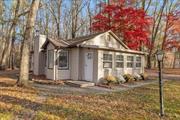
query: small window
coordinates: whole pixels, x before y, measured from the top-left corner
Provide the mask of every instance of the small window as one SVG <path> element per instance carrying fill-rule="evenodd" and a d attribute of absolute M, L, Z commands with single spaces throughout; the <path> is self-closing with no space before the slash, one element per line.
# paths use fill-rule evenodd
<path fill-rule="evenodd" d="M 68 63 L 69 65 L 68 56 L 68 51 L 63 51 L 63 50 L 59 52 L 59 69 L 68 69 Z"/>
<path fill-rule="evenodd" d="M 52 50 L 48 50 L 48 68 L 51 69 L 53 68 L 54 62 L 54 51 Z"/>
<path fill-rule="evenodd" d="M 103 67 L 106 68 L 112 68 L 112 54 L 103 54 Z"/>
<path fill-rule="evenodd" d="M 127 67 L 129 68 L 133 68 L 133 60 L 134 60 L 133 56 L 127 56 Z"/>
<path fill-rule="evenodd" d="M 119 68 L 124 68 L 124 56 L 122 55 L 116 55 L 116 67 Z"/>
<path fill-rule="evenodd" d="M 141 57 L 136 57 L 136 67 L 141 67 Z"/>

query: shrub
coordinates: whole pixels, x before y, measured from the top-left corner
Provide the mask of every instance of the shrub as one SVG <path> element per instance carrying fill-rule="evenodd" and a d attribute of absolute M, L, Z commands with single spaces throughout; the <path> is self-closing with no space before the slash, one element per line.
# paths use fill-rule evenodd
<path fill-rule="evenodd" d="M 117 83 L 117 81 L 116 77 L 112 76 L 113 75 L 109 75 L 105 77 L 104 80 L 106 80 L 108 85 L 111 83 Z"/>
<path fill-rule="evenodd" d="M 123 76 L 126 81 L 127 82 L 131 82 L 135 81 L 135 79 L 133 75 L 129 74 L 124 74 Z"/>
<path fill-rule="evenodd" d="M 118 75 L 120 76 L 116 77 L 118 84 L 126 82 L 126 81 L 122 75 Z"/>
<path fill-rule="evenodd" d="M 135 73 L 134 76 L 135 81 L 137 81 L 142 80 L 142 76 L 139 74 Z"/>
<path fill-rule="evenodd" d="M 143 80 L 147 80 L 148 79 L 148 75 L 145 73 L 141 73 L 140 75 L 142 79 Z"/>

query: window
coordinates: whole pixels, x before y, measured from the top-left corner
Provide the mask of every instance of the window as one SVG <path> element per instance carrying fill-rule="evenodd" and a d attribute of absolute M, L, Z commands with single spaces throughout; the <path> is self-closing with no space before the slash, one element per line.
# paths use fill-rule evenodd
<path fill-rule="evenodd" d="M 127 56 L 127 67 L 129 68 L 133 68 L 133 60 L 134 60 L 133 56 Z"/>
<path fill-rule="evenodd" d="M 124 66 L 124 56 L 122 55 L 116 55 L 116 67 L 119 68 L 123 68 Z"/>
<path fill-rule="evenodd" d="M 59 68 L 62 69 L 68 69 L 68 63 L 69 65 L 68 56 L 68 51 L 65 51 L 63 50 L 59 52 Z"/>
<path fill-rule="evenodd" d="M 54 51 L 52 50 L 48 50 L 48 68 L 51 69 L 53 68 L 54 62 Z"/>
<path fill-rule="evenodd" d="M 136 67 L 141 67 L 141 57 L 136 57 Z"/>
<path fill-rule="evenodd" d="M 112 54 L 103 54 L 103 67 L 106 68 L 112 68 Z"/>

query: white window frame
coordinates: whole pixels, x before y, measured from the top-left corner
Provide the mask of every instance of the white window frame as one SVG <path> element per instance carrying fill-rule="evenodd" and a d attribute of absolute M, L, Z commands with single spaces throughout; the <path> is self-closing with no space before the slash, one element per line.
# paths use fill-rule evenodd
<path fill-rule="evenodd" d="M 103 68 L 112 68 L 113 64 L 113 55 L 112 54 L 104 53 L 103 56 Z M 111 66 L 107 67 L 104 65 L 107 63 L 111 64 Z M 107 55 L 107 59 L 105 59 L 105 55 Z"/>
<path fill-rule="evenodd" d="M 66 70 L 69 69 L 69 51 L 67 50 L 62 50 L 57 53 L 59 54 L 58 61 L 58 69 L 62 70 Z M 60 64 L 60 55 L 61 53 L 65 53 L 67 58 L 67 62 L 65 67 L 61 67 Z"/>
<path fill-rule="evenodd" d="M 47 62 L 48 66 L 48 69 L 53 69 L 54 63 L 54 50 L 48 50 L 48 64 Z"/>
<path fill-rule="evenodd" d="M 142 60 L 141 56 L 136 56 L 136 68 L 141 68 L 142 64 L 141 62 Z M 140 58 L 140 60 L 137 59 Z M 139 63 L 140 66 L 138 66 Z"/>
<path fill-rule="evenodd" d="M 118 54 L 116 56 L 116 68 L 124 68 L 124 55 Z M 121 65 L 122 63 L 122 67 L 117 66 L 119 62 Z M 120 59 L 118 59 L 118 56 L 120 56 Z M 122 58 L 121 59 L 121 57 L 122 57 Z"/>
<path fill-rule="evenodd" d="M 134 56 L 130 55 L 127 56 L 127 69 L 128 68 L 133 68 L 134 66 L 134 61 Z M 130 57 L 132 57 L 133 59 L 131 60 L 128 59 Z M 128 64 L 132 64 L 132 66 L 130 67 L 128 65 Z"/>

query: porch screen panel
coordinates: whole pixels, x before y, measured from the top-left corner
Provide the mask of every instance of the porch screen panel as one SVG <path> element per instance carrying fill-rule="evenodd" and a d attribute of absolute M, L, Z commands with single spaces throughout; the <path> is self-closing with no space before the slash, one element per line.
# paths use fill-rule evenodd
<path fill-rule="evenodd" d="M 141 67 L 141 57 L 139 56 L 137 57 L 136 58 L 136 67 Z"/>
<path fill-rule="evenodd" d="M 112 54 L 103 54 L 103 68 L 112 68 Z"/>
<path fill-rule="evenodd" d="M 69 63 L 69 61 L 68 58 L 69 60 L 68 55 L 68 51 L 63 51 L 65 50 L 59 52 L 59 68 L 62 69 L 68 69 Z"/>
<path fill-rule="evenodd" d="M 116 55 L 116 67 L 119 68 L 124 68 L 124 56 L 122 55 Z"/>
<path fill-rule="evenodd" d="M 54 51 L 52 50 L 48 50 L 48 68 L 52 69 L 54 64 L 53 65 L 54 61 Z"/>
<path fill-rule="evenodd" d="M 133 64 L 134 58 L 133 56 L 127 56 L 127 68 L 133 68 Z"/>

